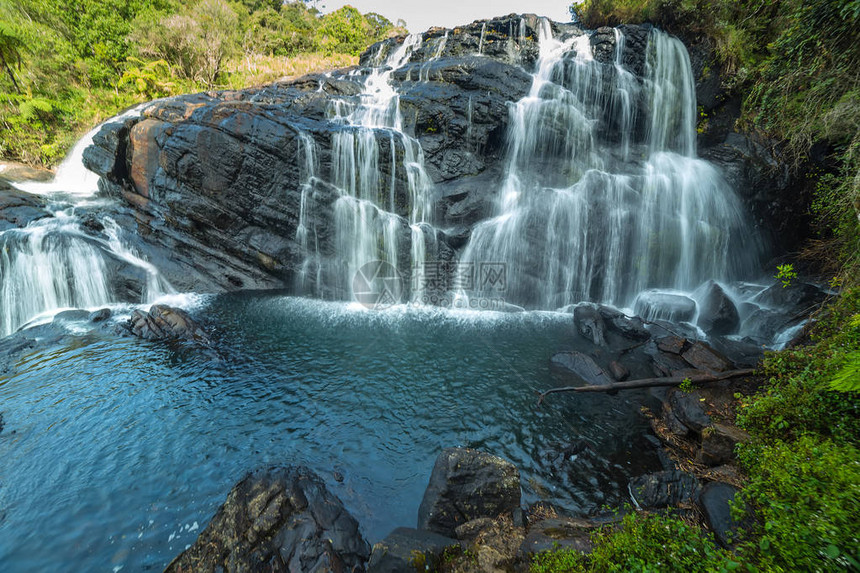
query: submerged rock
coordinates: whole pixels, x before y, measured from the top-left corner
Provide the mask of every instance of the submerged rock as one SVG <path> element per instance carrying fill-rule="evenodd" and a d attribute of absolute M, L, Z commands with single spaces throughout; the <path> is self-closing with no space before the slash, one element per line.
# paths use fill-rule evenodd
<path fill-rule="evenodd" d="M 179 573 L 186 571 L 238 573 L 251 571 L 316 573 L 357 571 L 362 569 L 370 554 L 369 546 L 360 533 L 358 523 L 347 511 L 339 499 L 328 491 L 319 477 L 307 468 L 290 466 L 261 469 L 247 476 L 232 489 L 224 503 L 192 546 L 177 557 L 165 569 L 166 573 Z"/>
<path fill-rule="evenodd" d="M 456 528 L 471 520 L 484 517 L 496 518 L 502 515 L 514 518 L 520 511 L 520 481 L 518 469 L 506 460 L 480 451 L 464 448 L 450 448 L 442 451 L 437 459 L 426 491 L 418 511 L 418 528 L 451 537 L 456 536 Z"/>
<path fill-rule="evenodd" d="M 173 340 L 182 339 L 208 343 L 209 339 L 202 327 L 186 312 L 177 308 L 159 304 L 152 306 L 148 312 L 137 310 L 133 312 L 128 324 L 129 330 L 137 336 L 146 340 Z"/>

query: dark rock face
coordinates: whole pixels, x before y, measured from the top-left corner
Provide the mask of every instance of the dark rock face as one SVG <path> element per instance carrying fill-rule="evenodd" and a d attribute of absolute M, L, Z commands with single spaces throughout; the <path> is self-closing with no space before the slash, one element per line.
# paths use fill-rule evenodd
<path fill-rule="evenodd" d="M 730 503 L 741 490 L 728 484 L 713 482 L 706 485 L 702 490 L 698 500 L 706 521 L 718 542 L 726 548 L 731 548 L 733 539 L 742 523 L 732 519 Z"/>
<path fill-rule="evenodd" d="M 651 338 L 651 334 L 645 327 L 641 319 L 637 317 L 628 317 L 622 313 L 608 307 L 600 306 L 599 311 L 604 320 L 607 327 L 611 330 L 626 338 L 634 340 L 646 340 Z"/>
<path fill-rule="evenodd" d="M 441 562 L 446 549 L 459 547 L 459 542 L 455 539 L 427 531 L 423 531 L 404 527 L 400 527 L 393 531 L 381 541 L 373 546 L 371 555 L 367 567 L 368 573 L 398 573 L 410 571 L 429 570 L 435 570 Z"/>
<path fill-rule="evenodd" d="M 696 391 L 690 392 L 674 391 L 670 394 L 669 403 L 673 412 L 681 424 L 693 432 L 700 434 L 712 421 L 710 417 L 705 411 L 700 399 L 700 395 Z"/>
<path fill-rule="evenodd" d="M 418 518 L 418 529 L 426 530 L 450 537 L 456 536 L 456 528 L 471 520 L 484 517 L 496 518 L 501 515 L 512 516 L 520 510 L 520 480 L 517 468 L 505 460 L 480 451 L 463 448 L 451 448 L 442 451 L 436 461 L 429 484 L 419 509 Z"/>
<path fill-rule="evenodd" d="M 694 475 L 676 470 L 670 470 L 641 476 L 630 481 L 630 490 L 634 500 L 640 507 L 657 509 L 676 506 L 687 503 L 694 499 L 699 490 L 699 483 Z"/>
<path fill-rule="evenodd" d="M 25 227 L 33 221 L 52 216 L 49 212 L 44 209 L 46 202 L 43 198 L 15 189 L 0 189 L 0 231 Z"/>
<path fill-rule="evenodd" d="M 208 338 L 204 330 L 183 310 L 163 305 L 153 305 L 147 313 L 137 310 L 133 312 L 128 325 L 129 330 L 135 335 L 146 340 L 190 340 L 207 343 Z M 84 310 L 84 316 L 89 315 Z"/>
<path fill-rule="evenodd" d="M 297 236 L 303 195 L 309 220 L 303 222 L 317 249 L 321 268 L 338 268 L 342 263 L 336 245 L 334 204 L 342 192 L 331 184 L 333 138 L 345 128 L 328 111 L 332 96 L 355 101 L 362 89 L 361 78 L 341 71 L 248 90 L 183 96 L 155 102 L 137 119 L 105 125 L 85 154 L 85 165 L 101 175 L 101 191 L 124 198 L 134 211 L 123 224 L 137 227 L 142 244 L 137 249 L 156 259 L 171 259 L 158 267 L 170 282 L 186 290 L 214 290 L 294 288 L 307 253 Z M 421 49 L 390 79 L 398 88 L 405 131 L 420 141 L 427 173 L 439 187 L 435 206 L 436 219 L 468 227 L 489 216 L 502 171 L 498 166 L 505 150 L 508 104 L 526 94 L 532 81 L 528 72 L 538 55 L 536 16 L 502 18 L 487 22 L 482 56 L 477 56 L 482 28 L 481 22 L 451 31 L 445 40 L 444 30 L 425 33 Z M 398 238 L 407 269 L 411 239 L 408 223 L 407 173 L 402 168 L 396 172 L 395 215 L 402 217 Z M 403 157 L 403 142 L 382 132 L 378 134 L 380 177 L 389 179 L 392 156 Z M 323 275 L 321 283 L 303 287 L 326 298 L 346 298 L 343 286 Z M 404 39 L 388 40 L 370 49 L 362 58 L 363 65 L 377 64 Z M 441 232 L 432 258 L 449 261 L 453 252 Z M 316 161 L 315 173 L 303 171 L 310 136 Z"/>
<path fill-rule="evenodd" d="M 302 466 L 258 470 L 246 477 L 233 488 L 224 503 L 193 545 L 170 563 L 165 571 L 171 573 L 186 571 L 236 572 L 255 571 L 290 572 L 334 572 L 361 571 L 370 554 L 370 548 L 359 532 L 358 523 L 345 509 L 339 499 L 330 493 L 314 473 Z"/>
<path fill-rule="evenodd" d="M 755 298 L 756 303 L 772 308 L 794 312 L 799 312 L 821 304 L 826 298 L 826 293 L 816 286 L 808 283 L 796 283 L 786 287 L 778 283 L 766 289 Z"/>
<path fill-rule="evenodd" d="M 338 270 L 344 267 L 345 255 L 337 243 L 336 203 L 343 192 L 332 184 L 336 160 L 334 139 L 349 129 L 332 118 L 331 99 L 337 98 L 347 105 L 358 102 L 364 77 L 405 41 L 394 37 L 374 45 L 361 56 L 359 68 L 309 76 L 261 88 L 181 96 L 152 103 L 139 118 L 105 125 L 85 154 L 85 165 L 101 175 L 101 192 L 123 198 L 129 208 L 117 220 L 124 228 L 136 228 L 139 241 L 135 248 L 157 264 L 165 278 L 180 289 L 214 292 L 239 289 L 284 289 L 325 298 L 349 298 L 349 290 Z M 527 95 L 539 53 L 540 20 L 534 15 L 512 15 L 449 29 L 427 30 L 408 64 L 392 72 L 391 81 L 399 93 L 404 132 L 420 143 L 427 174 L 435 185 L 428 220 L 436 227 L 429 242 L 428 260 L 451 261 L 461 254 L 475 225 L 493 216 L 503 174 L 508 140 L 509 105 Z M 772 233 L 777 239 L 805 233 L 793 214 L 806 212 L 787 190 L 794 184 L 768 146 L 732 132 L 733 121 L 721 120 L 728 106 L 715 65 L 713 46 L 697 41 L 690 45 L 699 104 L 714 117 L 701 145 L 701 155 L 715 162 L 744 195 L 760 226 L 781 226 Z M 404 143 L 382 131 L 377 135 L 379 180 L 393 181 L 390 202 L 398 242 L 397 267 L 411 269 L 407 170 L 389 168 L 405 155 Z M 649 26 L 625 25 L 621 61 L 640 81 L 644 75 Z M 689 298 L 668 300 L 665 295 L 640 301 L 648 319 L 691 320 L 696 311 Z M 588 35 L 595 59 L 606 66 L 603 82 L 613 82 L 617 43 L 613 28 L 602 28 Z M 735 328 L 729 308 L 716 304 L 713 324 L 706 326 L 718 334 Z M 551 23 L 554 37 L 565 39 L 586 34 L 577 25 Z M 600 311 L 608 329 L 620 328 L 635 339 L 640 329 Z M 601 117 L 601 138 L 616 142 L 618 117 Z M 306 173 L 308 140 L 314 149 L 313 173 Z M 634 140 L 640 144 L 646 126 L 636 124 Z M 316 248 L 309 273 L 307 238 Z M 640 124 L 648 114 L 634 114 Z"/>

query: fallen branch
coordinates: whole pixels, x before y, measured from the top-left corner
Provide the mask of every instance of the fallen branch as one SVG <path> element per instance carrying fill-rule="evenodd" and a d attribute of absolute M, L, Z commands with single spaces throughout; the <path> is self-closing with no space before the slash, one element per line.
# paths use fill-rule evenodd
<path fill-rule="evenodd" d="M 556 393 L 567 392 L 615 392 L 619 390 L 655 387 L 677 386 L 689 379 L 691 383 L 714 382 L 753 374 L 754 369 L 739 369 L 716 374 L 705 374 L 697 375 L 641 379 L 623 382 L 619 382 L 603 385 L 592 385 L 563 387 L 555 388 L 539 393 L 538 405 L 540 405 L 546 396 Z"/>

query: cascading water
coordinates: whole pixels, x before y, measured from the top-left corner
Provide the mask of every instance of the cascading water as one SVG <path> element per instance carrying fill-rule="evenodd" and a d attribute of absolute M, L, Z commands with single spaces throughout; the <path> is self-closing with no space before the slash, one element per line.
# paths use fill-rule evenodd
<path fill-rule="evenodd" d="M 581 35 L 562 42 L 553 38 L 548 20 L 540 22 L 540 56 L 529 95 L 510 107 L 508 170 L 500 192 L 495 217 L 476 226 L 461 260 L 470 263 L 505 263 L 507 279 L 506 300 L 531 308 L 554 308 L 581 301 L 595 301 L 629 307 L 638 292 L 654 287 L 689 291 L 708 279 L 726 280 L 754 275 L 761 247 L 758 237 L 751 235 L 741 202 L 713 166 L 695 156 L 695 94 L 688 54 L 679 40 L 654 29 L 650 34 L 646 66 L 647 76 L 641 86 L 623 65 L 623 36 L 619 31 L 614 65 L 605 65 L 593 60 L 588 36 Z M 637 118 L 638 102 L 644 101 L 647 117 Z M 644 138 L 636 132 L 643 119 L 647 128 Z"/>
<path fill-rule="evenodd" d="M 330 120 L 341 127 L 332 136 L 332 165 L 328 180 L 342 192 L 334 205 L 337 256 L 347 261 L 345 265 L 318 274 L 317 285 L 330 276 L 337 287 L 348 290 L 355 272 L 368 262 L 380 260 L 400 269 L 419 267 L 424 263 L 427 253 L 422 225 L 430 216 L 430 191 L 433 183 L 425 171 L 423 152 L 417 140 L 404 133 L 398 93 L 389 81 L 392 73 L 407 64 L 413 52 L 422 46 L 421 35 L 409 35 L 404 42 L 367 76 L 358 103 L 334 99 L 329 110 Z M 307 242 L 307 196 L 312 186 L 308 182 L 303 188 L 298 240 L 304 246 L 309 260 L 315 260 L 320 267 L 319 257 Z M 398 189 L 405 184 L 407 205 L 398 205 Z M 309 180 L 321 176 L 316 166 L 308 165 Z M 438 55 L 444 47 L 446 37 L 442 37 L 436 49 Z M 302 147 L 308 149 L 311 144 L 306 142 Z M 311 138 L 302 134 L 303 141 Z"/>
<path fill-rule="evenodd" d="M 34 221 L 25 228 L 0 231 L 0 336 L 8 335 L 37 316 L 70 308 L 92 308 L 120 302 L 147 302 L 173 290 L 153 266 L 141 258 L 123 242 L 121 230 L 112 219 L 104 217 L 100 220 L 106 239 L 85 232 L 75 211 L 81 206 L 95 203 L 98 177 L 82 165 L 83 150 L 92 143 L 93 136 L 101 129 L 100 125 L 83 137 L 60 166 L 53 181 L 45 183 L 20 183 L 15 186 L 23 191 L 48 196 L 51 216 Z M 132 267 L 143 277 L 140 301 L 125 300 L 115 292 L 109 262 Z M 138 107 L 109 121 L 115 121 L 139 113 Z"/>

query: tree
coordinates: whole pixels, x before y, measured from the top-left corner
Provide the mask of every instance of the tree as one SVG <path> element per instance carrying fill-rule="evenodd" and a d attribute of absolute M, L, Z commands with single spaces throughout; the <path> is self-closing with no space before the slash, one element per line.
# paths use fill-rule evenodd
<path fill-rule="evenodd" d="M 164 16 L 156 20 L 140 21 L 132 37 L 142 55 L 167 61 L 182 77 L 203 83 L 210 88 L 215 85 L 226 61 L 235 50 L 238 31 L 238 18 L 232 8 L 223 0 L 198 0 L 178 13 Z"/>
<path fill-rule="evenodd" d="M 14 28 L 8 22 L 0 21 L 0 62 L 7 73 L 17 93 L 21 94 L 21 89 L 16 79 L 15 75 L 9 62 L 15 62 L 19 68 L 21 58 L 20 51 L 25 44 Z"/>

